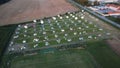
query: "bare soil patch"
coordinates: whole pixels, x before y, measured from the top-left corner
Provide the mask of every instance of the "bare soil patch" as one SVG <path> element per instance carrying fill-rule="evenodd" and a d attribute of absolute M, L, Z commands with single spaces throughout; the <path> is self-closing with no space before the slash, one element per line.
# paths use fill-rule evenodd
<path fill-rule="evenodd" d="M 76 11 L 79 9 L 73 6 L 68 2 L 66 1 L 68 0 L 11 0 L 10 2 L 0 6 L 0 25 L 14 24 L 22 22 L 29 21 L 35 19 L 41 19 L 41 18 L 54 16 L 59 14 L 63 14 L 69 11 L 69 12 Z"/>
<path fill-rule="evenodd" d="M 107 40 L 107 42 L 109 45 L 113 50 L 114 51 L 120 56 L 120 39 L 118 38 L 115 38 Z"/>

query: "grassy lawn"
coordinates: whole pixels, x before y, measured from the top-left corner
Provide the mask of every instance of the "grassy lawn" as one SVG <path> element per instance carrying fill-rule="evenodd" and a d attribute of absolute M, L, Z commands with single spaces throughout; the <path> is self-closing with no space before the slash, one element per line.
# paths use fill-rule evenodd
<path fill-rule="evenodd" d="M 9 42 L 11 38 L 11 37 L 13 34 L 15 30 L 16 26 L 17 25 L 10 25 L 6 26 L 0 26 L 0 65 L 1 63 L 0 67 L 2 65 L 2 61 L 5 61 L 3 59 L 4 53 L 6 49 L 6 48 L 9 44 Z"/>
<path fill-rule="evenodd" d="M 107 16 L 106 18 L 107 18 L 119 24 L 120 24 L 120 18 L 115 18 L 111 16 Z"/>
<path fill-rule="evenodd" d="M 68 49 L 70 50 L 60 51 L 55 51 L 54 53 L 42 54 L 35 55 L 31 56 L 20 56 L 14 59 L 13 60 L 11 63 L 11 67 L 9 68 L 41 68 L 39 67 L 44 68 L 97 68 L 95 63 L 91 56 L 86 50 L 74 49 Z"/>
<path fill-rule="evenodd" d="M 16 25 L 10 25 L 6 26 L 1 26 L 0 29 L 0 56 L 4 50 L 9 43 L 9 41 L 16 27 Z"/>
<path fill-rule="evenodd" d="M 105 41 L 98 41 L 96 42 L 91 42 L 87 43 L 87 50 L 92 54 L 96 61 L 100 64 L 102 68 L 120 68 L 120 56 L 119 56 L 112 51 L 109 47 L 108 44 L 107 45 Z"/>

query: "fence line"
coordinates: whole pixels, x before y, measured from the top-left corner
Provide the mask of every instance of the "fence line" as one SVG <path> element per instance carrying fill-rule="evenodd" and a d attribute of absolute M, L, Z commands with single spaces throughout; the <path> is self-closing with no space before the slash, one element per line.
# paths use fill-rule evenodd
<path fill-rule="evenodd" d="M 84 7 L 76 2 L 73 1 L 73 0 L 69 0 L 67 1 L 73 4 L 86 11 L 90 13 L 91 14 L 92 14 L 97 17 L 104 21 L 105 21 L 114 26 L 120 29 L 120 25 L 115 22 L 112 21 L 106 18 L 105 17 L 98 14 L 90 10 L 86 7 Z"/>

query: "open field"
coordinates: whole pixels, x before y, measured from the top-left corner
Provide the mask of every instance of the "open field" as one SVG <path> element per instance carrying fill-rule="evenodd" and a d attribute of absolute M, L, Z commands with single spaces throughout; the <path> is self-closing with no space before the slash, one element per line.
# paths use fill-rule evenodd
<path fill-rule="evenodd" d="M 109 31 L 92 21 L 88 21 L 88 19 L 83 17 L 85 12 L 82 9 L 81 11 L 69 13 L 69 12 L 65 14 L 52 17 L 44 19 L 36 20 L 29 22 L 30 23 L 19 24 L 10 42 L 11 42 L 8 48 L 8 53 L 4 56 L 9 58 L 4 58 L 7 62 L 4 63 L 6 64 L 2 66 L 8 66 L 8 68 L 10 64 L 11 68 L 16 68 L 23 67 L 28 68 L 32 67 L 37 68 L 42 66 L 42 68 L 51 68 L 60 67 L 60 68 L 68 67 L 70 68 L 77 67 L 79 68 L 79 66 L 83 68 L 100 68 L 98 67 L 105 68 L 111 68 L 116 67 L 114 68 L 119 68 L 119 64 L 120 60 L 118 55 L 111 50 L 107 45 L 106 42 L 100 40 L 107 39 L 111 39 L 112 35 L 113 36 Z M 82 46 L 86 48 L 83 50 L 71 50 L 67 51 L 67 50 L 59 52 L 53 49 L 52 51 L 50 50 L 47 51 L 43 49 L 42 53 L 41 50 L 36 52 L 32 54 L 28 54 L 24 53 L 24 55 L 19 55 L 22 53 L 17 53 L 19 54 L 16 58 L 16 54 L 15 56 L 14 52 L 12 56 L 9 56 L 11 52 L 11 51 L 16 52 L 20 52 L 26 50 L 37 49 L 45 47 L 49 47 L 63 45 L 63 44 L 68 45 L 68 44 L 77 43 L 77 40 L 79 43 L 83 43 Z M 33 44 L 31 45 L 27 45 L 32 42 Z M 57 59 L 59 58 L 63 58 L 65 59 Z M 19 44 L 20 45 L 15 45 L 15 44 Z M 79 57 L 83 57 L 82 59 Z M 71 61 L 75 61 L 74 63 Z M 25 39 L 30 38 L 27 40 Z M 61 39 L 58 41 L 56 40 Z M 47 38 L 44 37 L 48 36 L 47 37 Z M 95 42 L 98 41 L 100 42 Z M 76 45 L 71 45 L 74 46 Z M 63 60 L 64 60 L 64 64 L 63 61 Z M 83 62 L 85 63 L 80 63 Z"/>
<path fill-rule="evenodd" d="M 79 10 L 78 12 L 69 12 L 65 14 L 59 15 L 52 17 L 41 19 L 30 21 L 22 24 L 18 24 L 18 27 L 17 27 L 15 32 L 12 37 L 11 41 L 4 59 L 7 61 L 2 65 L 5 66 L 11 66 L 11 68 L 22 67 L 28 68 L 33 67 L 37 68 L 42 66 L 43 67 L 48 68 L 62 67 L 68 67 L 70 68 L 77 67 L 79 68 L 79 66 L 83 68 L 95 68 L 99 67 L 104 68 L 111 68 L 116 67 L 114 68 L 119 68 L 119 64 L 120 60 L 118 55 L 113 52 L 107 45 L 109 45 L 104 42 L 96 42 L 94 41 L 99 41 L 105 39 L 110 39 L 114 36 L 118 36 L 119 34 L 118 30 L 112 27 L 110 27 L 102 21 L 87 13 L 83 10 Z M 41 52 L 41 48 L 58 47 L 62 45 L 72 45 L 72 47 L 77 46 L 73 43 L 81 44 L 79 45 L 85 47 L 85 50 L 80 50 L 79 55 L 73 53 L 76 53 L 76 49 L 75 52 L 73 50 L 69 52 L 72 55 L 66 54 L 71 57 L 67 57 L 64 59 L 56 59 L 57 57 L 61 58 L 65 57 L 65 56 L 64 52 L 66 53 L 66 51 L 60 51 L 63 53 L 63 56 L 58 55 L 59 52 L 55 51 L 46 52 L 46 50 Z M 22 51 L 23 52 L 27 51 L 27 50 L 31 51 L 38 50 L 35 52 L 40 52 L 40 54 L 40 55 L 33 52 L 33 54 L 27 55 L 25 52 L 24 55 L 19 56 L 19 55 L 15 59 L 16 55 L 8 56 L 13 52 L 19 52 L 20 55 Z M 76 62 L 73 63 L 71 58 L 76 58 Z M 77 61 L 81 61 L 86 63 L 81 63 Z M 84 57 L 84 59 L 82 59 L 79 57 Z M 34 60 L 34 64 L 29 62 L 33 62 Z M 65 60 L 64 63 L 61 61 Z M 89 43 L 91 41 L 94 43 Z M 46 58 L 45 56 L 50 56 Z M 31 60 L 32 56 L 34 58 Z M 46 63 L 48 67 L 45 66 Z M 88 59 L 87 62 L 85 59 Z M 112 57 L 108 57 L 108 55 L 110 56 Z M 77 59 L 77 56 L 78 57 L 80 58 Z M 7 56 L 8 58 L 5 57 Z M 59 61 L 58 63 L 56 62 Z M 108 64 L 110 63 L 111 65 Z M 42 56 L 41 54 L 42 52 Z"/>
<path fill-rule="evenodd" d="M 107 40 L 107 42 L 113 51 L 115 51 L 120 57 L 120 37 L 118 37 L 116 38 Z"/>
<path fill-rule="evenodd" d="M 63 15 L 59 15 L 54 17 L 48 18 L 46 19 L 34 20 L 31 22 L 23 24 L 18 25 L 17 29 L 16 30 L 14 36 L 13 34 L 13 39 L 12 39 L 8 49 L 9 52 L 16 52 L 25 50 L 29 50 L 38 49 L 44 47 L 58 46 L 65 45 L 69 45 L 75 43 L 79 43 L 86 42 L 90 40 L 94 40 L 93 41 L 102 39 L 106 39 L 111 38 L 111 33 L 109 33 L 106 29 L 102 28 L 98 25 L 93 22 L 87 21 L 86 17 L 85 19 L 84 16 L 84 11 L 78 11 L 80 12 L 75 12 L 71 13 L 69 12 Z"/>
<path fill-rule="evenodd" d="M 55 53 L 42 54 L 38 53 L 37 55 L 25 56 L 20 56 L 14 59 L 11 63 L 11 64 L 10 68 L 40 68 L 38 67 L 47 68 L 97 68 L 95 63 L 91 56 L 87 51 L 78 49 L 68 49 L 70 50 L 58 51 L 53 52 Z"/>
<path fill-rule="evenodd" d="M 2 53 L 6 47 L 8 44 L 9 46 L 9 42 L 11 38 L 11 37 L 13 34 L 17 26 L 15 25 L 10 25 L 8 26 L 1 26 L 0 29 L 0 55 L 1 57 Z"/>
<path fill-rule="evenodd" d="M 13 24 L 20 23 L 28 21 L 35 19 L 41 19 L 41 18 L 54 16 L 59 14 L 63 14 L 69 11 L 71 12 L 74 11 L 79 10 L 73 6 L 69 3 L 68 4 L 67 0 L 11 0 L 7 3 L 2 5 L 0 5 L 0 10 L 1 8 L 0 13 L 0 26 L 3 25 Z"/>
<path fill-rule="evenodd" d="M 90 68 L 120 68 L 120 56 L 119 56 L 107 45 L 111 44 L 111 46 L 115 45 L 114 40 L 110 43 L 106 43 L 105 41 L 108 40 L 112 41 L 112 38 L 117 37 L 120 35 L 120 31 L 115 28 L 110 26 L 104 22 L 96 18 L 83 10 L 80 10 L 76 12 L 67 12 L 66 10 L 65 14 L 63 13 L 59 13 L 53 17 L 54 16 L 31 21 L 23 23 L 18 25 L 13 36 L 12 35 L 13 30 L 14 32 L 15 27 L 11 26 L 7 32 L 7 29 L 0 29 L 3 34 L 3 36 L 1 33 L 1 39 L 0 40 L 5 40 L 5 46 L 7 41 L 9 40 L 7 36 L 12 38 L 3 58 L 3 63 L 2 63 L 0 68 L 41 68 Z M 9 30 L 12 31 L 12 32 L 9 32 Z M 0 41 L 1 44 L 3 42 L 1 41 Z"/>
<path fill-rule="evenodd" d="M 0 65 L 2 63 L 2 59 L 5 51 L 6 51 L 8 44 L 9 46 L 9 41 L 10 41 L 13 34 L 17 26 L 15 25 L 10 25 L 8 26 L 1 26 L 0 29 Z"/>
<path fill-rule="evenodd" d="M 85 18 L 85 13 L 83 10 L 76 12 L 69 12 L 65 14 L 52 17 L 38 20 L 34 20 L 27 23 L 19 24 L 18 27 L 17 27 L 7 51 L 7 54 L 4 56 L 8 57 L 5 63 L 9 67 L 10 64 L 11 68 L 19 68 L 23 67 L 28 68 L 32 67 L 37 68 L 41 66 L 43 68 L 53 68 L 58 67 L 62 68 L 67 67 L 71 68 L 75 67 L 90 68 L 100 68 L 98 67 L 107 68 L 112 68 L 113 66 L 117 68 L 119 68 L 119 64 L 120 60 L 118 55 L 113 52 L 107 45 L 105 42 L 100 40 L 107 39 L 111 39 L 113 35 L 107 30 L 99 25 L 92 21 L 88 21 L 88 18 Z M 72 43 L 76 43 L 81 44 L 79 45 L 86 48 L 81 48 L 85 50 L 69 50 L 65 50 L 68 49 L 67 47 L 63 47 L 63 49 L 62 50 L 66 49 L 64 50 L 66 51 L 58 51 L 54 49 L 55 48 L 49 50 L 50 47 L 58 47 L 62 45 L 66 46 L 67 45 L 72 45 L 72 47 L 77 46 Z M 28 51 L 26 50 L 32 51 L 34 52 L 30 54 L 24 53 L 24 51 Z M 12 56 L 8 56 L 12 53 L 13 51 L 13 55 Z M 48 47 L 48 50 L 44 49 L 44 48 Z M 111 64 L 110 66 L 108 63 L 108 62 Z M 34 50 L 36 50 L 37 49 L 36 53 Z M 95 42 L 98 41 L 100 42 Z M 112 57 L 107 57 L 110 56 Z M 83 62 L 85 63 L 80 63 Z"/>
<path fill-rule="evenodd" d="M 90 42 L 89 42 L 85 45 L 88 45 L 86 47 L 87 49 L 97 62 L 99 64 L 101 64 L 99 65 L 103 68 L 120 68 L 120 56 L 119 56 L 109 47 L 107 42 L 105 40 L 103 41 L 92 42 L 94 41 Z"/>
<path fill-rule="evenodd" d="M 36 53 L 30 54 L 26 54 L 17 56 L 16 57 L 14 53 L 12 57 L 11 55 L 11 59 L 10 62 L 6 62 L 10 64 L 11 65 L 7 67 L 14 68 L 22 68 L 20 67 L 29 68 L 34 68 L 32 67 L 37 68 L 41 67 L 44 68 L 72 68 L 76 67 L 81 68 L 114 68 L 112 67 L 119 68 L 120 66 L 119 67 L 120 63 L 120 59 L 118 55 L 111 50 L 111 49 L 105 41 L 106 40 L 100 40 L 98 41 L 90 41 L 88 42 L 84 45 L 82 45 L 86 47 L 85 48 L 81 47 L 76 48 L 56 49 L 58 48 L 46 49 L 45 51 L 45 49 L 38 51 Z"/>

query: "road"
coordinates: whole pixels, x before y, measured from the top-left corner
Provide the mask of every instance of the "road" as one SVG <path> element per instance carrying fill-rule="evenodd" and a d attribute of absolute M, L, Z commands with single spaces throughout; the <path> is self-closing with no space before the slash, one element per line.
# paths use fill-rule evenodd
<path fill-rule="evenodd" d="M 103 20 L 116 27 L 120 29 L 120 25 L 115 22 L 108 19 L 103 16 L 102 16 L 98 14 L 93 11 L 89 10 L 87 7 L 83 7 L 83 6 L 77 3 L 72 0 L 69 0 L 69 2 L 71 2 L 73 4 L 86 11 L 99 18 L 102 20 Z"/>

